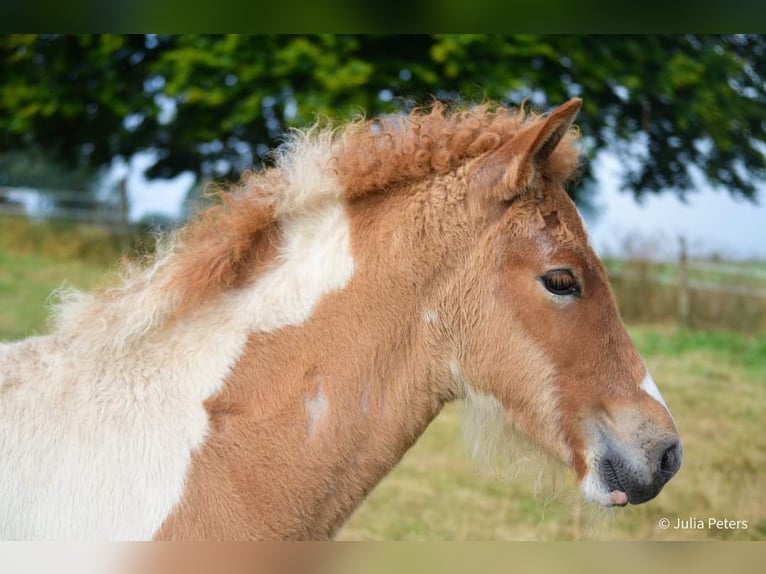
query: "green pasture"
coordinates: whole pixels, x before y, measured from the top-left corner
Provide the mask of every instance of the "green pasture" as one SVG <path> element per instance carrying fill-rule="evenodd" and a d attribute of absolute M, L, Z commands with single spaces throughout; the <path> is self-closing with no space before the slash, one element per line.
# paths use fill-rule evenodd
<path fill-rule="evenodd" d="M 97 284 L 106 271 L 107 266 L 70 259 L 58 259 L 30 254 L 15 254 L 0 250 L 0 339 L 14 339 L 41 333 L 45 331 L 49 297 L 54 289 L 61 287 L 65 281 L 87 289 Z"/>
<path fill-rule="evenodd" d="M 766 339 L 733 334 L 680 331 L 670 326 L 632 325 L 629 329 L 678 421 L 685 447 L 685 462 L 678 475 L 655 500 L 641 506 L 605 511 L 580 502 L 570 472 L 532 460 L 523 465 L 526 470 L 503 473 L 504 479 L 482 470 L 468 460 L 463 451 L 457 405 L 450 405 L 339 533 L 340 539 L 367 540 L 649 539 L 766 539 L 766 432 Z M 103 257 L 85 259 L 72 255 L 48 255 L 31 248 L 12 247 L 0 239 L 0 341 L 44 332 L 48 295 L 65 281 L 85 289 L 98 284 L 111 266 Z M 660 518 L 685 520 L 692 517 L 706 522 L 711 518 L 747 521 L 747 529 L 662 530 L 657 526 Z"/>

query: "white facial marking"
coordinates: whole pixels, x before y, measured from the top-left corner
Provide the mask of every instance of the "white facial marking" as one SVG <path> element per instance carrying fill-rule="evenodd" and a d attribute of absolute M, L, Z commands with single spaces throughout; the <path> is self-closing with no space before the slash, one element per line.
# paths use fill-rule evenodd
<path fill-rule="evenodd" d="M 58 327 L 52 334 L 3 345 L 0 354 L 0 539 L 150 539 L 184 495 L 184 483 L 193 451 L 203 444 L 210 430 L 203 401 L 219 391 L 252 332 L 266 332 L 307 321 L 323 295 L 346 287 L 353 273 L 349 223 L 341 203 L 334 200 L 326 178 L 321 182 L 324 199 L 300 216 L 297 208 L 283 220 L 279 265 L 256 280 L 253 285 L 206 302 L 172 326 L 155 331 L 158 319 L 170 306 L 160 280 L 163 262 L 172 258 L 172 252 L 111 297 L 71 293 L 70 301 L 59 310 Z M 306 404 L 312 427 L 329 405 L 321 391 Z M 295 177 L 310 184 L 310 174 L 302 173 Z"/>
<path fill-rule="evenodd" d="M 320 383 L 315 394 L 310 396 L 307 396 L 304 402 L 304 406 L 307 414 L 307 433 L 309 437 L 313 437 L 318 423 L 327 410 L 329 403 Z"/>
<path fill-rule="evenodd" d="M 669 411 L 669 410 L 660 392 L 648 371 L 647 371 L 646 375 L 641 384 L 641 389 L 665 407 L 665 409 Z"/>

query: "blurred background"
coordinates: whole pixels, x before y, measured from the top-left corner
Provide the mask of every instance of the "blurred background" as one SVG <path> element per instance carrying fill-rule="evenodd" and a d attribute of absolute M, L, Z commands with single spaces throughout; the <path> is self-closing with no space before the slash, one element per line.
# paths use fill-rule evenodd
<path fill-rule="evenodd" d="M 0 341 L 45 332 L 48 294 L 66 281 L 84 289 L 100 284 L 122 254 L 152 251 L 153 233 L 178 226 L 207 202 L 203 192 L 208 183 L 235 180 L 244 169 L 270 164 L 269 154 L 289 127 L 308 125 L 320 118 L 339 119 L 405 111 L 436 98 L 458 104 L 491 100 L 544 112 L 576 95 L 585 101 L 577 123 L 583 135 L 584 169 L 569 189 L 589 227 L 594 245 L 605 261 L 628 327 L 675 415 L 685 441 L 686 461 L 678 477 L 650 504 L 597 515 L 576 499 L 572 477 L 552 469 L 542 481 L 522 475 L 507 481 L 477 469 L 462 454 L 457 409 L 450 406 L 341 532 L 341 539 L 639 539 L 766 539 L 766 438 L 763 433 L 766 404 L 766 209 L 763 205 L 766 160 L 766 37 L 750 35 L 559 36 L 531 35 L 316 35 L 312 36 L 166 35 L 0 35 Z M 661 530 L 659 517 L 748 520 L 748 529 Z"/>

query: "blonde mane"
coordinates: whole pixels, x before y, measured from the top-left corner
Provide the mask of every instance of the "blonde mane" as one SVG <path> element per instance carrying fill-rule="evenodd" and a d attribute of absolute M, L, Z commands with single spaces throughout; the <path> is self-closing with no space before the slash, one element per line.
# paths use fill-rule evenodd
<path fill-rule="evenodd" d="M 59 329 L 95 321 L 112 330 L 111 343 L 117 348 L 154 329 L 181 319 L 185 313 L 245 284 L 270 264 L 255 251 L 274 251 L 279 241 L 279 225 L 292 218 L 308 216 L 329 201 L 350 200 L 453 170 L 465 162 L 496 149 L 522 129 L 540 121 L 540 117 L 521 108 L 510 110 L 490 103 L 451 111 L 438 101 L 429 107 L 415 109 L 407 115 L 391 115 L 369 120 L 360 120 L 337 127 L 318 123 L 306 130 L 293 130 L 274 154 L 274 167 L 245 173 L 237 185 L 218 191 L 219 203 L 202 210 L 183 228 L 159 240 L 156 253 L 143 264 L 125 263 L 117 286 L 87 294 L 73 289 L 61 289 L 54 314 L 54 325 Z M 571 133 L 553 155 L 547 170 L 553 178 L 567 180 L 577 164 L 578 151 L 571 145 L 577 134 Z"/>

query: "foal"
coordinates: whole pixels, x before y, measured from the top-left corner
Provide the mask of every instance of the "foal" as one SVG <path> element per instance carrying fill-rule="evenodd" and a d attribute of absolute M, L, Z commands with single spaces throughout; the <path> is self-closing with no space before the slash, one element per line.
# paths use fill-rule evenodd
<path fill-rule="evenodd" d="M 322 539 L 331 537 L 450 400 L 492 401 L 537 444 L 572 468 L 586 498 L 603 505 L 637 504 L 653 498 L 680 467 L 682 451 L 673 419 L 623 327 L 603 267 L 589 245 L 579 217 L 564 188 L 577 165 L 576 133 L 569 129 L 581 105 L 575 98 L 544 118 L 487 106 L 450 113 L 438 104 L 428 111 L 295 135 L 280 152 L 275 169 L 246 175 L 239 188 L 190 223 L 145 268 L 127 272 L 117 287 L 90 294 L 70 292 L 57 311 L 53 333 L 0 347 L 0 535 L 5 538 L 144 539 Z"/>

